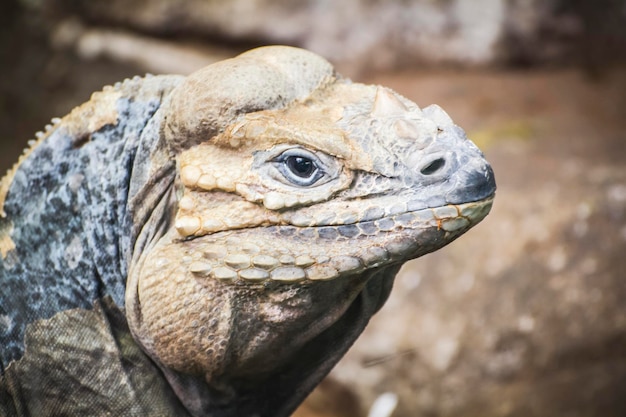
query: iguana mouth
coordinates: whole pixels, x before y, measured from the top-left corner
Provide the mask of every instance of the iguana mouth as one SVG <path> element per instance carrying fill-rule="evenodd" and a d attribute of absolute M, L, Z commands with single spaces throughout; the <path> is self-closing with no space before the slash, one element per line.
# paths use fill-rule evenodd
<path fill-rule="evenodd" d="M 438 249 L 480 221 L 490 212 L 494 195 L 478 201 L 405 212 L 372 220 L 340 225 L 316 226 L 305 226 L 285 225 L 240 229 L 202 236 L 180 243 L 186 249 L 180 265 L 198 280 L 213 279 L 230 284 L 303 283 L 335 279 L 340 277 L 357 274 L 364 270 L 408 260 Z"/>

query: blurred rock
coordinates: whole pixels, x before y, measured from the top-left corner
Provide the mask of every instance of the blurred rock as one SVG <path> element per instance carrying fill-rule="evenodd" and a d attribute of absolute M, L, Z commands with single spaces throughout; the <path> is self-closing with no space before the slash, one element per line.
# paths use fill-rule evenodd
<path fill-rule="evenodd" d="M 567 58 L 580 40 L 587 25 L 598 33 L 592 24 L 601 23 L 581 15 L 588 7 L 569 6 L 566 0 L 343 0 L 304 0 L 296 1 L 274 0 L 20 0 L 59 19 L 75 16 L 85 20 L 88 25 L 110 26 L 129 29 L 154 36 L 195 37 L 207 40 L 250 46 L 273 43 L 298 45 L 319 53 L 351 73 L 364 70 L 377 70 L 417 64 L 481 65 L 499 63 L 555 62 Z M 594 8 L 597 17 L 625 16 L 626 11 L 612 0 L 600 0 L 601 4 Z M 622 30 L 615 35 L 622 35 L 621 41 L 626 40 L 626 33 Z M 595 39 L 602 44 L 605 39 Z"/>
<path fill-rule="evenodd" d="M 326 378 L 307 399 L 305 403 L 291 416 L 294 417 L 365 417 L 361 407 L 359 398 L 351 387 L 352 384 L 343 384 L 331 378 Z"/>
<path fill-rule="evenodd" d="M 235 54 L 231 49 L 196 45 L 163 40 L 117 29 L 87 28 L 78 20 L 74 18 L 69 18 L 56 25 L 51 33 L 51 45 L 56 48 L 73 48 L 79 57 L 87 61 L 102 58 L 107 58 L 115 61 L 128 63 L 152 73 L 161 74 L 187 74 L 218 61 L 231 57 Z"/>

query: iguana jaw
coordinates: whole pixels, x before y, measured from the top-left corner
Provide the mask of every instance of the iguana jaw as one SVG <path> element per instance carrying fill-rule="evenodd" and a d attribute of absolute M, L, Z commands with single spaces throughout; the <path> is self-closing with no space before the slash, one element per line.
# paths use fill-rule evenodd
<path fill-rule="evenodd" d="M 336 321 L 368 283 L 369 277 L 381 274 L 391 279 L 398 265 L 405 261 L 435 250 L 453 240 L 486 216 L 494 198 L 489 197 L 481 201 L 402 213 L 396 215 L 350 225 L 315 227 L 281 226 L 259 227 L 220 232 L 183 241 L 175 229 L 171 229 L 151 251 L 145 255 L 133 274 L 137 274 L 136 305 L 140 306 L 140 316 L 131 320 L 135 334 L 147 351 L 167 368 L 179 372 L 203 375 L 204 380 L 213 381 L 227 368 L 230 375 L 268 371 L 289 359 L 291 354 Z M 290 343 L 286 345 L 282 334 L 290 334 Z M 251 305 L 244 308 L 237 304 L 243 300 Z M 273 354 L 283 350 L 285 354 Z"/>
<path fill-rule="evenodd" d="M 180 263 L 172 273 L 183 274 L 200 282 L 210 279 L 215 279 L 227 284 L 246 285 L 277 283 L 305 283 L 353 276 L 361 271 L 416 258 L 437 249 L 453 240 L 485 217 L 491 208 L 493 196 L 480 201 L 398 213 L 376 219 L 337 225 L 307 227 L 288 225 L 247 228 L 215 233 L 185 241 L 172 234 L 172 243 L 161 253 L 157 252 L 150 263 L 159 266 L 152 272 L 160 276 L 163 266 L 176 258 L 173 251 L 180 251 Z"/>

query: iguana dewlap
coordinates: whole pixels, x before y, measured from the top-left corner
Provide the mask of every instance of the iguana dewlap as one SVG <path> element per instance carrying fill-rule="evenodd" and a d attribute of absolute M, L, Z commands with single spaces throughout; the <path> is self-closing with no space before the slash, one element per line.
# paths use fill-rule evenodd
<path fill-rule="evenodd" d="M 4 179 L 0 191 L 3 214 L 0 223 L 0 416 L 114 415 L 137 416 L 288 416 L 347 350 L 386 299 L 401 263 L 443 247 L 484 218 L 491 208 L 495 187 L 493 172 L 479 150 L 437 105 L 422 108 L 384 87 L 353 83 L 335 73 L 329 63 L 312 53 L 290 47 L 264 47 L 205 68 L 189 76 L 147 76 L 108 87 L 46 130 Z"/>

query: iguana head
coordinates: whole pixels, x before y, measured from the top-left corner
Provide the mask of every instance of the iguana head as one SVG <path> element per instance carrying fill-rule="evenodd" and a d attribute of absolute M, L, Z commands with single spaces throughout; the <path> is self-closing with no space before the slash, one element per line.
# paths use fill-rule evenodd
<path fill-rule="evenodd" d="M 161 135 L 177 162 L 176 203 L 169 230 L 132 265 L 127 300 L 131 328 L 149 353 L 168 370 L 201 376 L 207 381 L 272 375 L 296 359 L 301 351 L 335 333 L 339 355 L 330 346 L 318 346 L 320 354 L 311 361 L 336 361 L 385 299 L 400 264 L 442 247 L 485 218 L 491 206 L 495 189 L 493 172 L 479 150 L 436 104 L 423 109 L 385 87 L 353 83 L 337 75 L 329 63 L 310 52 L 282 46 L 257 49 L 198 71 L 177 87 L 162 108 Z M 345 317 L 357 299 L 360 304 L 356 332 L 347 331 Z"/>

